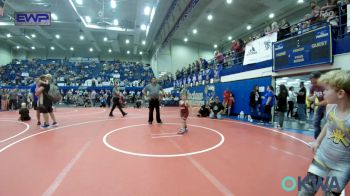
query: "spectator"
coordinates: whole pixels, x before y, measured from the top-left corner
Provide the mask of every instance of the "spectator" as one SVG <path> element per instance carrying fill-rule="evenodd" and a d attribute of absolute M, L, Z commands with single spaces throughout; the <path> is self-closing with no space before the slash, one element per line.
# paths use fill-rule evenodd
<path fill-rule="evenodd" d="M 310 7 L 312 11 L 311 12 L 310 22 L 311 25 L 317 23 L 320 19 L 320 10 L 321 10 L 320 6 L 317 5 L 317 1 L 315 0 L 311 0 L 310 3 Z"/>
<path fill-rule="evenodd" d="M 259 92 L 259 88 L 256 84 L 250 94 L 249 104 L 250 108 L 251 115 L 253 119 L 258 119 L 260 110 L 260 106 L 261 98 Z"/>
<path fill-rule="evenodd" d="M 290 24 L 286 21 L 288 20 L 284 19 L 281 22 L 280 29 L 278 33 L 278 40 L 282 40 L 289 37 L 291 32 L 290 29 Z"/>
<path fill-rule="evenodd" d="M 263 98 L 263 116 L 262 118 L 264 123 L 270 123 L 270 122 L 272 118 L 271 110 L 274 105 L 275 100 L 274 89 L 270 84 L 267 88 L 267 90 L 264 97 Z"/>
<path fill-rule="evenodd" d="M 213 118 L 222 119 L 222 115 L 224 112 L 224 107 L 220 101 L 218 95 L 215 99 L 215 103 L 214 101 L 210 106 L 211 112 L 209 117 L 213 119 Z"/>
<path fill-rule="evenodd" d="M 287 101 L 288 99 L 288 109 L 287 116 L 288 118 L 290 113 L 290 117 L 293 117 L 294 115 L 293 116 L 294 112 L 294 104 L 296 101 L 296 95 L 294 91 L 294 87 L 289 87 L 288 97 Z"/>
<path fill-rule="evenodd" d="M 224 57 L 222 53 L 218 51 L 215 51 L 214 55 L 215 57 L 216 63 L 221 64 L 225 63 L 224 62 Z"/>
<path fill-rule="evenodd" d="M 297 110 L 298 118 L 300 123 L 305 123 L 306 117 L 306 88 L 304 86 L 304 82 L 300 82 L 300 89 L 297 96 L 297 103 L 298 107 Z"/>
<path fill-rule="evenodd" d="M 210 106 L 209 108 L 208 104 L 205 104 L 201 106 L 198 112 L 197 116 L 200 117 L 208 117 L 210 114 Z"/>
<path fill-rule="evenodd" d="M 285 85 L 280 85 L 279 93 L 277 97 L 277 103 L 278 119 L 279 119 L 278 123 L 279 123 L 277 128 L 282 129 L 283 129 L 283 125 L 285 114 L 285 113 L 287 110 L 287 103 L 288 91 Z"/>
<path fill-rule="evenodd" d="M 21 104 L 21 109 L 19 111 L 20 116 L 19 119 L 21 121 L 27 121 L 31 120 L 31 117 L 29 115 L 29 111 L 26 104 L 24 103 Z"/>

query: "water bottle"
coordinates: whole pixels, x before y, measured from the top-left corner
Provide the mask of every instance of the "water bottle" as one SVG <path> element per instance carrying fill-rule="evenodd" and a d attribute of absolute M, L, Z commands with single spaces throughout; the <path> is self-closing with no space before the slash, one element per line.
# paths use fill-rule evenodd
<path fill-rule="evenodd" d="M 240 113 L 240 118 L 243 119 L 244 117 L 244 112 L 242 110 Z"/>

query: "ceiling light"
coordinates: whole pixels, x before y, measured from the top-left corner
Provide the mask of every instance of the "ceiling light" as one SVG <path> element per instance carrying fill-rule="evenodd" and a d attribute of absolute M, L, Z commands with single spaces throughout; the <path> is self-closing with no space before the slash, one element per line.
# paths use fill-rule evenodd
<path fill-rule="evenodd" d="M 130 42 L 127 38 L 125 42 L 127 44 L 129 44 Z"/>
<path fill-rule="evenodd" d="M 232 36 L 230 36 L 229 35 L 228 40 L 232 40 Z"/>
<path fill-rule="evenodd" d="M 147 42 L 143 40 L 142 43 L 142 45 L 145 45 L 146 43 Z"/>
<path fill-rule="evenodd" d="M 31 37 L 35 38 L 37 36 L 35 34 L 31 34 Z"/>
<path fill-rule="evenodd" d="M 90 48 L 89 51 L 92 52 L 93 52 L 93 48 Z"/>
<path fill-rule="evenodd" d="M 116 19 L 114 19 L 113 22 L 114 25 L 117 26 L 119 25 L 119 21 Z"/>
<path fill-rule="evenodd" d="M 110 49 L 107 51 L 110 53 L 113 51 Z"/>
<path fill-rule="evenodd" d="M 28 39 L 32 39 L 27 35 L 24 36 Z"/>
<path fill-rule="evenodd" d="M 217 48 L 219 46 L 216 44 L 214 44 L 214 48 Z"/>
<path fill-rule="evenodd" d="M 91 23 L 91 18 L 89 16 L 85 16 L 85 19 L 87 23 Z"/>
<path fill-rule="evenodd" d="M 58 18 L 56 14 L 55 13 L 51 13 L 51 17 L 53 20 L 57 20 Z"/>
<path fill-rule="evenodd" d="M 33 50 L 37 49 L 33 46 L 30 48 Z"/>
<path fill-rule="evenodd" d="M 108 39 L 109 38 L 105 37 L 104 36 L 103 41 L 107 42 L 105 41 L 108 41 Z"/>
<path fill-rule="evenodd" d="M 143 23 L 140 27 L 142 31 L 145 31 L 147 28 L 148 27 L 144 24 Z"/>
<path fill-rule="evenodd" d="M 304 3 L 304 0 L 298 0 L 297 3 Z"/>
<path fill-rule="evenodd" d="M 84 36 L 82 34 L 80 37 L 80 40 L 84 40 Z"/>
<path fill-rule="evenodd" d="M 207 18 L 210 22 L 213 18 L 213 17 L 210 13 L 207 17 Z"/>
<path fill-rule="evenodd" d="M 146 6 L 144 9 L 144 14 L 148 16 L 149 14 L 150 16 L 151 8 L 148 6 Z"/>
<path fill-rule="evenodd" d="M 16 46 L 17 49 L 20 49 L 20 46 Z"/>
<path fill-rule="evenodd" d="M 51 46 L 53 47 L 50 47 L 51 50 L 55 50 L 55 47 Z"/>
<path fill-rule="evenodd" d="M 60 35 L 58 34 L 57 33 L 55 37 L 58 39 L 60 39 Z"/>
<path fill-rule="evenodd" d="M 74 47 L 70 47 L 70 50 L 73 51 L 74 51 Z"/>
<path fill-rule="evenodd" d="M 76 0 L 76 2 L 78 5 L 82 5 L 83 4 L 83 0 Z"/>
<path fill-rule="evenodd" d="M 226 0 L 227 4 L 231 4 L 232 2 L 232 0 Z"/>
<path fill-rule="evenodd" d="M 193 34 L 197 34 L 197 29 L 193 29 L 192 33 L 193 31 Z"/>
<path fill-rule="evenodd" d="M 9 33 L 5 35 L 8 37 L 6 38 L 9 38 L 13 36 Z"/>
<path fill-rule="evenodd" d="M 269 16 L 269 18 L 274 18 L 275 14 L 274 16 L 274 13 L 270 13 Z"/>
<path fill-rule="evenodd" d="M 141 51 L 138 53 L 141 55 L 144 53 Z"/>
<path fill-rule="evenodd" d="M 248 31 L 249 30 L 252 28 L 251 25 L 249 25 L 246 27 Z"/>
<path fill-rule="evenodd" d="M 128 49 L 127 54 L 130 54 L 130 51 Z"/>
<path fill-rule="evenodd" d="M 185 39 L 184 37 L 184 42 L 187 42 L 188 40 L 187 36 Z"/>
<path fill-rule="evenodd" d="M 117 4 L 115 0 L 111 0 L 110 4 L 112 9 L 115 9 L 117 6 Z"/>

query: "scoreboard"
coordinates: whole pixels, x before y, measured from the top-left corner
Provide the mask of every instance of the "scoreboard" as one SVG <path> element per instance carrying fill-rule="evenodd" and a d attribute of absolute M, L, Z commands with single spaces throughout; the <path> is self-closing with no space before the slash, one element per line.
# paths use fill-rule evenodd
<path fill-rule="evenodd" d="M 332 48 L 332 44 L 331 27 L 327 25 L 310 31 L 295 37 L 280 41 L 273 44 L 273 71 L 277 72 L 281 70 L 296 68 L 320 64 L 331 64 L 333 61 Z"/>

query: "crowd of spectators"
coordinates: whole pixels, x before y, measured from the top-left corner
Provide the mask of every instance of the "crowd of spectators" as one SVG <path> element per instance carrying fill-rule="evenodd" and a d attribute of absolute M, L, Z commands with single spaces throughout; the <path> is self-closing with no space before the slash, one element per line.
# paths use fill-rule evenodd
<path fill-rule="evenodd" d="M 2 80 L 0 82 L 0 86 L 26 86 L 34 83 L 34 78 L 47 73 L 52 73 L 55 82 L 60 86 L 110 86 L 110 82 L 112 82 L 116 79 L 119 81 L 121 86 L 130 87 L 140 87 L 144 86 L 145 82 L 154 76 L 153 72 L 149 66 L 144 66 L 143 64 L 131 62 L 118 62 L 120 61 L 113 62 L 97 63 L 93 62 L 91 63 L 76 63 L 58 60 L 54 61 L 50 60 L 45 60 L 35 59 L 31 61 L 23 60 L 22 61 L 14 60 L 10 64 L 0 67 L 0 72 Z"/>

